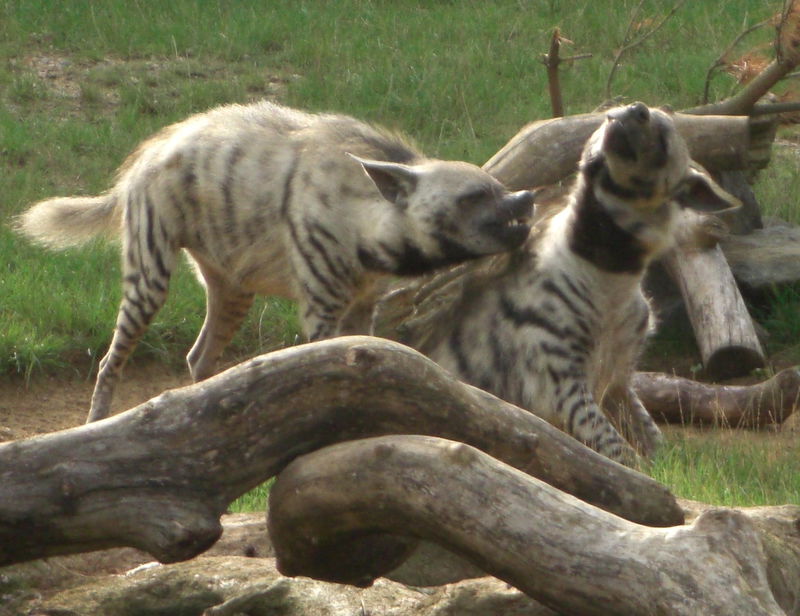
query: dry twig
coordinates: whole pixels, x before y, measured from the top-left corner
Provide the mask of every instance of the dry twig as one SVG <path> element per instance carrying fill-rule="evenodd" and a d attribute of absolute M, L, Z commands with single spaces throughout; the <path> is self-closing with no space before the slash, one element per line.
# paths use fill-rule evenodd
<path fill-rule="evenodd" d="M 753 25 L 739 33 L 723 52 L 715 59 L 709 67 L 706 76 L 703 97 L 703 104 L 707 104 L 709 99 L 710 84 L 715 72 L 722 67 L 728 64 L 728 57 L 732 50 L 747 36 L 753 32 L 771 23 L 771 19 L 768 19 Z"/>
<path fill-rule="evenodd" d="M 564 117 L 563 99 L 561 92 L 559 70 L 560 64 L 564 62 L 571 62 L 591 57 L 591 54 L 580 54 L 564 58 L 559 56 L 561 43 L 572 43 L 569 39 L 562 37 L 559 28 L 555 28 L 552 35 L 549 52 L 542 56 L 542 62 L 547 67 L 548 83 L 548 87 L 551 103 L 552 113 L 553 117 Z"/>

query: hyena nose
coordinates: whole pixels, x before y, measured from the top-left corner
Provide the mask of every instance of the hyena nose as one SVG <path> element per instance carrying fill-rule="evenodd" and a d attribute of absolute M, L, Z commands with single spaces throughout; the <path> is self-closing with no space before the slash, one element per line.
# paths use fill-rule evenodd
<path fill-rule="evenodd" d="M 514 208 L 520 215 L 531 211 L 536 195 L 538 191 L 534 190 L 521 190 L 510 194 L 509 199 L 512 208 Z"/>
<path fill-rule="evenodd" d="M 643 102 L 636 102 L 628 106 L 627 110 L 628 114 L 632 119 L 641 124 L 644 124 L 648 122 L 650 118 L 650 110 Z"/>

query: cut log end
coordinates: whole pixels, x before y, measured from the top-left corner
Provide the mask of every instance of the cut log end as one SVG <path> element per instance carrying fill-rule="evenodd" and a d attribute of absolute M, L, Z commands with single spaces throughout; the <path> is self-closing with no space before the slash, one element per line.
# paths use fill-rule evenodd
<path fill-rule="evenodd" d="M 731 379 L 744 374 L 749 374 L 754 370 L 765 367 L 764 356 L 757 350 L 749 347 L 733 345 L 716 349 L 706 360 L 706 371 L 711 378 L 720 380 Z"/>

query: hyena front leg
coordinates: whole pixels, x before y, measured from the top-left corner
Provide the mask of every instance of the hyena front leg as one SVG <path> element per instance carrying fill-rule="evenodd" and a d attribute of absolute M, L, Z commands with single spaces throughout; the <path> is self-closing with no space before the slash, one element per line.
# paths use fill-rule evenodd
<path fill-rule="evenodd" d="M 619 431 L 647 458 L 651 458 L 663 443 L 663 436 L 659 428 L 635 392 L 627 385 L 621 385 L 610 388 L 607 394 L 603 396 L 602 405 Z"/>
<path fill-rule="evenodd" d="M 197 263 L 205 281 L 207 302 L 206 317 L 200 333 L 186 358 L 193 381 L 197 382 L 205 379 L 214 374 L 217 361 L 242 323 L 253 303 L 254 294 L 244 291 L 226 282 L 223 277 Z"/>
<path fill-rule="evenodd" d="M 100 362 L 87 423 L 102 419 L 108 416 L 115 386 L 126 362 L 157 312 L 163 305 L 167 296 L 170 276 L 176 259 L 176 251 L 167 245 L 156 245 L 152 229 L 158 223 L 152 219 L 152 210 L 144 214 L 141 233 L 127 221 L 123 249 L 123 294 L 111 343 L 107 352 Z"/>
<path fill-rule="evenodd" d="M 326 297 L 320 293 L 320 290 L 304 285 L 303 291 L 298 302 L 299 312 L 304 333 L 309 341 L 317 341 L 333 337 L 338 334 L 338 327 L 340 319 L 346 308 L 346 302 L 330 297 Z"/>
<path fill-rule="evenodd" d="M 577 439 L 604 456 L 628 466 L 635 466 L 639 460 L 635 451 L 625 440 L 607 418 L 595 401 L 586 383 L 581 379 L 575 379 L 562 384 L 557 402 L 557 412 L 566 431 Z"/>
<path fill-rule="evenodd" d="M 337 335 L 340 321 L 352 299 L 356 276 L 352 265 L 334 257 L 337 239 L 318 225 L 307 225 L 302 231 L 292 226 L 292 237 L 295 243 L 291 255 L 292 261 L 299 284 L 298 293 L 299 314 L 303 329 L 309 341 L 321 340 Z"/>

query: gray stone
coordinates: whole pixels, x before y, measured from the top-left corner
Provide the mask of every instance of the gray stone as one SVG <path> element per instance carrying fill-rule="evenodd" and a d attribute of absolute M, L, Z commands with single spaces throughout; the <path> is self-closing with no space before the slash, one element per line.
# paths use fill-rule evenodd
<path fill-rule="evenodd" d="M 757 229 L 746 235 L 731 235 L 722 240 L 720 244 L 738 283 L 746 290 L 760 290 L 776 284 L 790 283 L 800 280 L 800 228 L 776 221 L 772 221 L 762 229 Z"/>

